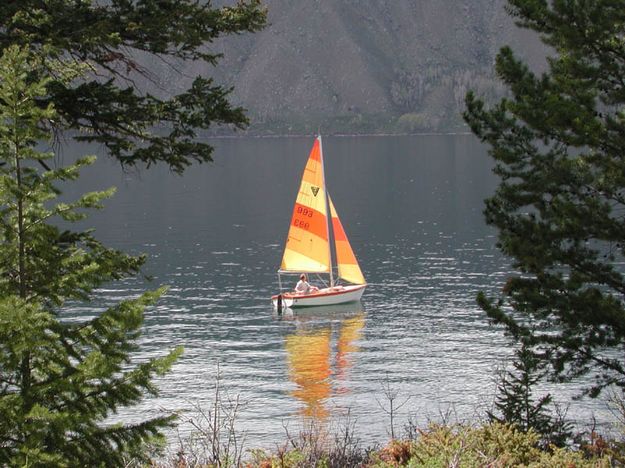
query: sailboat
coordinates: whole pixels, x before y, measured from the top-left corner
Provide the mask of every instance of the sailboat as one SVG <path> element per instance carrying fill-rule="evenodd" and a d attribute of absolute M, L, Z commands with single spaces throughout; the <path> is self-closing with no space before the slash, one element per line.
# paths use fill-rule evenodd
<path fill-rule="evenodd" d="M 306 273 L 329 274 L 329 282 L 327 286 L 316 291 L 304 294 L 293 292 L 283 292 L 272 296 L 272 302 L 279 310 L 283 307 L 290 308 L 339 304 L 360 300 L 367 285 L 331 198 L 326 190 L 321 136 L 318 136 L 313 145 L 302 178 L 295 204 L 282 260 L 278 275 L 281 290 L 282 292 L 281 274 Z M 332 244 L 336 255 L 338 279 L 334 275 L 332 257 Z M 351 284 L 338 284 L 341 279 Z"/>

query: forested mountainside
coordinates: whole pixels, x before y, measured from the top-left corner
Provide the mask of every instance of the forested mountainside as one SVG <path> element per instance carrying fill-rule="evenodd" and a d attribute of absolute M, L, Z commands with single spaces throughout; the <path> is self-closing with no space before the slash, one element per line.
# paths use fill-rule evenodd
<path fill-rule="evenodd" d="M 196 67 L 192 71 L 215 77 L 218 83 L 234 86 L 234 102 L 248 109 L 252 125 L 248 131 L 256 133 L 297 133 L 314 131 L 318 128 L 326 132 L 385 132 L 452 131 L 466 129 L 460 116 L 467 90 L 473 89 L 486 96 L 502 95 L 504 87 L 494 78 L 493 67 L 496 53 L 505 44 L 511 45 L 519 55 L 539 69 L 543 66 L 546 50 L 537 37 L 517 27 L 505 10 L 506 0 L 265 0 L 269 13 L 269 26 L 258 34 L 230 37 L 214 46 L 225 55 L 216 68 L 203 70 Z M 177 78 L 172 75 L 168 86 L 176 86 Z"/>

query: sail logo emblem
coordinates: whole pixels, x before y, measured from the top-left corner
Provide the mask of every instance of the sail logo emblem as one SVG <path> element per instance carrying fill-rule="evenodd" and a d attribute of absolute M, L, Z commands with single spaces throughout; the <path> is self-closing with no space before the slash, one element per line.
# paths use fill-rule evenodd
<path fill-rule="evenodd" d="M 314 196 L 316 197 L 318 193 L 320 188 L 315 186 L 313 186 L 311 187 L 311 191 L 312 191 Z"/>

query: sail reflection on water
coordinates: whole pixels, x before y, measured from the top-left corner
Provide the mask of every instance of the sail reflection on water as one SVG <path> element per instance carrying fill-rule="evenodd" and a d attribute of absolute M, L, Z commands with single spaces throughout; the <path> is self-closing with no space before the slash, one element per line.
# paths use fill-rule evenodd
<path fill-rule="evenodd" d="M 298 325 L 295 333 L 286 336 L 285 343 L 287 354 L 289 378 L 297 387 L 290 393 L 304 404 L 300 412 L 305 417 L 323 420 L 329 416 L 327 402 L 334 395 L 350 393 L 347 385 L 349 369 L 354 365 L 354 354 L 360 350 L 356 342 L 361 339 L 365 321 L 363 308 L 360 302 L 338 306 L 318 307 L 287 313 L 283 318 L 291 319 Z M 333 355 L 333 336 L 336 341 Z"/>
<path fill-rule="evenodd" d="M 331 394 L 331 384 L 330 380 L 331 372 L 330 360 L 331 350 L 331 328 L 323 328 L 317 330 L 294 334 L 286 337 L 286 347 L 289 364 L 289 379 L 298 386 L 292 393 L 293 396 L 304 402 L 303 414 L 318 419 L 323 419 L 328 415 L 323 403 Z"/>
<path fill-rule="evenodd" d="M 336 368 L 336 381 L 341 384 L 337 388 L 336 393 L 348 393 L 349 389 L 344 385 L 348 378 L 348 371 L 353 365 L 354 353 L 359 352 L 360 349 L 357 343 L 362 337 L 362 332 L 365 322 L 364 317 L 364 313 L 361 312 L 355 316 L 344 320 L 341 324 L 339 335 L 337 343 L 337 348 L 335 364 Z"/>

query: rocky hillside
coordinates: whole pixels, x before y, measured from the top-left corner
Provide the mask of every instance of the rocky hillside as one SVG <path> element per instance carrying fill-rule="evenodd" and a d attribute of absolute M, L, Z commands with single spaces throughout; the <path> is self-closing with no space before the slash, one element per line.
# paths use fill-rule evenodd
<path fill-rule="evenodd" d="M 463 123 L 459 115 L 463 108 L 463 98 L 469 88 L 488 96 L 500 95 L 504 90 L 493 77 L 494 58 L 501 45 L 508 44 L 537 68 L 544 62 L 545 50 L 534 34 L 518 29 L 505 11 L 506 0 L 266 0 L 270 24 L 265 30 L 254 35 L 230 37 L 214 46 L 225 55 L 216 69 L 201 69 L 199 64 L 190 65 L 187 71 L 214 76 L 219 83 L 235 86 L 234 101 L 248 109 L 252 122 L 251 132 L 294 133 L 312 131 L 319 128 L 326 132 L 412 132 L 436 130 L 443 131 L 463 129 Z"/>

